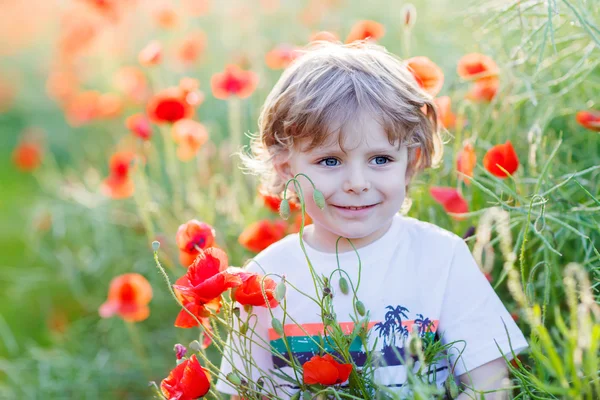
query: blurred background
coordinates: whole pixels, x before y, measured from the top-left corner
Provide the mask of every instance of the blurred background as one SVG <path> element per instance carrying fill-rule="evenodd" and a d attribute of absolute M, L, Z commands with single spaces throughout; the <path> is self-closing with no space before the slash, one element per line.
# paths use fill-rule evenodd
<path fill-rule="evenodd" d="M 520 266 L 529 305 L 542 304 L 549 311 L 545 325 L 552 331 L 555 308 L 568 314 L 563 281 L 564 266 L 574 261 L 586 272 L 595 304 L 598 300 L 600 204 L 600 4 L 593 1 L 460 1 L 256 0 L 64 0 L 58 1 L 6 0 L 1 3 L 0 50 L 0 399 L 141 399 L 155 396 L 147 382 L 163 380 L 175 364 L 174 343 L 186 344 L 199 337 L 196 331 L 172 326 L 179 309 L 154 265 L 151 241 L 161 242 L 161 257 L 173 281 L 185 273 L 176 239 L 177 227 L 194 218 L 214 226 L 218 245 L 227 251 L 232 265 L 240 265 L 267 245 L 298 228 L 292 225 L 273 227 L 279 217 L 266 206 L 255 177 L 238 173 L 239 159 L 232 155 L 256 130 L 260 107 L 284 67 L 295 57 L 294 49 L 305 45 L 316 36 L 344 41 L 368 36 L 404 59 L 424 56 L 441 69 L 443 86 L 432 95 L 445 98 L 446 151 L 441 167 L 421 174 L 411 190 L 412 205 L 407 214 L 439 225 L 461 236 L 476 227 L 488 207 L 497 206 L 509 213 L 514 255 L 524 251 Z M 102 318 L 98 310 L 107 299 L 111 279 L 126 273 L 139 273 L 151 283 L 150 315 L 142 321 L 127 322 L 118 317 Z M 495 232 L 486 245 L 497 257 L 479 263 L 525 333 L 530 334 L 522 305 L 508 291 L 504 255 Z M 197 125 L 175 130 L 150 103 L 170 87 L 183 91 Z M 519 160 L 508 178 L 485 167 L 484 155 L 510 140 Z M 493 84 L 472 75 L 486 71 L 487 59 L 479 59 L 480 70 L 464 73 L 458 67 L 465 54 L 486 55 L 497 67 Z M 468 206 L 466 217 L 458 218 L 434 189 L 445 187 Z M 541 379 L 560 380 L 552 370 L 529 359 L 529 370 Z M 567 343 L 563 335 L 553 336 L 558 354 L 567 358 L 578 346 Z M 597 347 L 591 351 L 597 363 L 562 372 L 585 377 L 588 369 L 598 371 Z M 120 163 L 110 157 L 120 150 L 137 153 L 136 169 L 129 159 Z M 584 398 L 582 385 L 577 393 L 556 391 L 550 398 Z M 235 65 L 254 76 L 227 75 L 226 65 Z M 465 168 L 465 154 L 472 155 L 472 168 Z M 256 80 L 244 93 L 236 86 Z M 140 123 L 128 118 L 138 113 L 143 117 Z M 130 172 L 132 181 L 118 180 Z"/>

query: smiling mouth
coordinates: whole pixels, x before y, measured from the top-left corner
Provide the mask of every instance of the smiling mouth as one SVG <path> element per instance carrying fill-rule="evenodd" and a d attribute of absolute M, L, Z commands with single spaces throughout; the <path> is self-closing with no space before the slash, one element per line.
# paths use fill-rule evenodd
<path fill-rule="evenodd" d="M 378 204 L 371 204 L 373 205 L 363 206 L 356 206 L 358 207 L 350 206 L 340 206 L 334 205 L 335 207 L 344 209 L 353 210 L 359 210 L 373 207 L 374 206 Z"/>

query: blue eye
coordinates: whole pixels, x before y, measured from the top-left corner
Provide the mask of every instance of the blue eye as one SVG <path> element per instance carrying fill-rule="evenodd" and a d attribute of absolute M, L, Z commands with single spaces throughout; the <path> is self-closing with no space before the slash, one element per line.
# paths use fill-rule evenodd
<path fill-rule="evenodd" d="M 388 163 L 388 162 L 392 160 L 388 157 L 384 156 L 378 156 L 373 159 L 374 161 L 375 159 L 375 164 L 379 165 L 383 165 Z"/>
<path fill-rule="evenodd" d="M 337 164 L 338 160 L 335 158 L 329 157 L 331 158 L 326 158 L 319 161 L 320 166 L 321 165 L 328 166 L 337 166 Z"/>

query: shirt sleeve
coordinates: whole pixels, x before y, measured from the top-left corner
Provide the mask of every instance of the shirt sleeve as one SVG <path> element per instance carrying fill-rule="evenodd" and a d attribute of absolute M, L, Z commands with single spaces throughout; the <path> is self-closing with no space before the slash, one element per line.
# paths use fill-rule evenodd
<path fill-rule="evenodd" d="M 462 239 L 457 239 L 452 260 L 450 264 L 445 291 L 443 297 L 440 315 L 439 330 L 442 336 L 442 343 L 446 344 L 457 341 L 449 351 L 451 366 L 455 364 L 454 375 L 459 376 L 478 367 L 505 355 L 509 361 L 513 358 L 511 348 L 517 354 L 528 347 L 525 337 L 476 263 L 466 243 Z"/>
<path fill-rule="evenodd" d="M 270 325 L 270 314 L 268 309 L 264 307 L 253 307 L 249 321 L 249 328 L 245 335 L 240 334 L 238 318 L 233 317 L 233 333 L 229 334 L 226 344 L 223 349 L 223 356 L 221 361 L 219 377 L 215 388 L 220 392 L 228 394 L 238 394 L 237 389 L 226 379 L 226 375 L 234 371 L 243 379 L 250 382 L 255 382 L 262 376 L 266 375 L 273 368 L 273 364 L 268 337 L 268 329 Z M 243 307 L 237 303 L 236 304 L 240 309 L 240 321 L 246 321 L 248 316 Z M 265 378 L 265 387 L 268 387 L 267 381 Z"/>

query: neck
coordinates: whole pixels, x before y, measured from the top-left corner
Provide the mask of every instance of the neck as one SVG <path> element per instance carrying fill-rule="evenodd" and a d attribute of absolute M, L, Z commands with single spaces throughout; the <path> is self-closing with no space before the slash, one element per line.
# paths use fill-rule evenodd
<path fill-rule="evenodd" d="M 315 224 L 311 224 L 304 229 L 303 239 L 309 246 L 316 250 L 327 253 L 336 253 L 336 241 L 338 240 L 339 236 Z M 340 253 L 351 251 L 367 246 L 380 238 L 388 231 L 393 221 L 390 221 L 389 223 L 368 235 L 360 238 L 351 238 L 352 246 L 347 239 L 342 237 L 338 243 L 337 252 Z"/>

